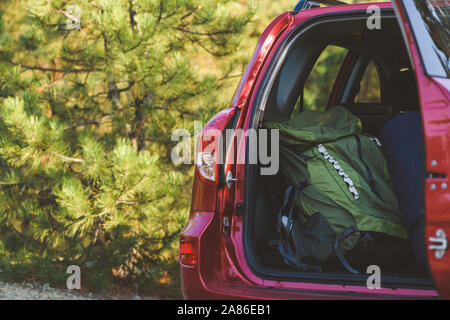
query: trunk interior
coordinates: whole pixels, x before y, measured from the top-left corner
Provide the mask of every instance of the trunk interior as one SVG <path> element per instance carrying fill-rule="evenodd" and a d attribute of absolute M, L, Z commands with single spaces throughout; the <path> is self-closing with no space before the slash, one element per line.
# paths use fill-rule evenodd
<path fill-rule="evenodd" d="M 411 251 L 389 261 L 367 260 L 360 264 L 348 258 L 349 263 L 355 268 L 362 271 L 362 275 L 354 275 L 349 273 L 337 259 L 332 259 L 322 266 L 322 272 L 314 273 L 299 272 L 294 268 L 285 264 L 277 246 L 279 235 L 276 228 L 277 224 L 277 214 L 282 204 L 283 191 L 287 188 L 281 176 L 262 176 L 258 174 L 259 170 L 258 166 L 249 166 L 249 176 L 253 175 L 251 191 L 249 191 L 253 201 L 248 207 L 258 213 L 248 217 L 247 222 L 247 232 L 248 236 L 247 257 L 252 262 L 252 266 L 255 272 L 268 279 L 279 280 L 300 281 L 307 280 L 319 282 L 346 284 L 365 283 L 368 277 L 364 272 L 368 265 L 379 265 L 383 271 L 382 276 L 383 285 L 398 287 L 428 287 L 433 284 L 427 271 L 418 268 Z"/>
<path fill-rule="evenodd" d="M 395 71 L 410 67 L 409 58 L 398 23 L 392 10 L 382 12 L 382 28 L 378 30 L 368 30 L 366 26 L 367 17 L 365 13 L 343 17 L 325 17 L 299 28 L 296 34 L 285 41 L 278 51 L 279 60 L 284 59 L 282 63 L 272 62 L 257 94 L 256 105 L 265 105 L 264 111 L 254 110 L 252 115 L 254 128 L 260 128 L 264 121 L 290 118 L 298 107 L 299 93 L 304 88 L 313 67 L 324 47 L 332 45 L 347 49 L 352 54 L 357 54 L 364 58 L 366 65 L 371 61 L 375 62 L 379 71 L 381 98 L 376 102 L 355 101 L 355 97 L 364 83 L 352 84 L 347 88 L 333 89 L 339 98 L 333 105 L 342 105 L 359 118 L 362 122 L 364 131 L 374 136 L 378 136 L 383 125 L 398 114 L 410 111 L 419 111 L 420 107 L 409 110 L 398 108 L 398 100 L 405 96 L 393 88 L 389 79 Z M 368 257 L 362 261 L 349 259 L 355 268 L 361 271 L 360 275 L 350 274 L 337 259 L 332 259 L 322 266 L 322 272 L 301 272 L 285 264 L 277 246 L 279 235 L 277 231 L 277 217 L 282 204 L 284 192 L 288 186 L 279 171 L 276 175 L 261 175 L 260 164 L 246 164 L 246 182 L 244 227 L 244 242 L 246 257 L 253 271 L 264 279 L 347 284 L 365 284 L 368 276 L 365 272 L 368 266 L 373 264 L 381 266 L 383 287 L 422 288 L 430 288 L 433 284 L 427 269 L 418 267 L 413 254 L 413 246 L 402 255 L 391 258 L 386 261 L 372 260 Z M 299 74 L 286 80 L 282 73 L 286 66 L 290 69 L 297 68 Z M 291 56 L 295 57 L 294 65 L 290 65 Z M 417 167 L 418 172 L 424 172 L 424 167 Z M 347 79 L 352 79 L 352 75 L 346 75 Z"/>

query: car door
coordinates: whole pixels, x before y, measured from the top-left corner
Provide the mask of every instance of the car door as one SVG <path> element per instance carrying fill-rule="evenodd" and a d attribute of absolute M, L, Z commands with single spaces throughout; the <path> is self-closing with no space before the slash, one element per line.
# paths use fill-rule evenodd
<path fill-rule="evenodd" d="M 441 297 L 450 300 L 450 253 L 448 249 L 448 238 L 450 234 L 450 186 L 449 181 L 450 169 L 450 110 L 449 106 L 450 94 L 450 40 L 449 36 L 450 12 L 450 0 L 393 0 L 394 6 L 409 52 L 416 75 L 420 98 L 425 139 L 426 159 L 425 206 L 426 228 L 425 226 L 426 247 L 430 270 Z"/>

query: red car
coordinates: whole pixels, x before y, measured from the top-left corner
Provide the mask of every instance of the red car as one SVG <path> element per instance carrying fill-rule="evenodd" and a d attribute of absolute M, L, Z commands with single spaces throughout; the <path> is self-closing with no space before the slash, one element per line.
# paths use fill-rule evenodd
<path fill-rule="evenodd" d="M 256 129 L 266 120 L 292 114 L 294 107 L 326 109 L 341 104 L 360 118 L 366 131 L 377 137 L 383 125 L 398 113 L 406 113 L 408 109 L 394 110 L 393 106 L 403 105 L 416 98 L 423 125 L 423 140 L 415 142 L 424 148 L 423 166 L 417 170 L 423 177 L 419 198 L 423 198 L 424 228 L 420 230 L 424 248 L 415 248 L 427 261 L 427 271 L 420 272 L 414 267 L 390 271 L 381 275 L 381 289 L 367 287 L 368 274 L 350 274 L 344 270 L 330 270 L 322 272 L 301 272 L 284 264 L 276 249 L 269 243 L 276 238 L 276 217 L 281 203 L 276 189 L 276 176 L 261 176 L 258 165 L 248 163 L 250 145 L 248 139 L 236 136 L 232 143 L 225 145 L 225 162 L 220 164 L 218 152 L 207 150 L 210 143 L 202 140 L 198 154 L 189 220 L 180 237 L 180 262 L 182 289 L 186 299 L 331 299 L 450 298 L 450 254 L 447 243 L 450 232 L 450 106 L 450 36 L 449 23 L 450 0 L 396 0 L 391 2 L 349 5 L 336 0 L 310 1 L 302 0 L 292 12 L 286 12 L 274 20 L 263 33 L 247 70 L 241 81 L 229 108 L 216 115 L 203 130 Z M 409 72 L 413 81 L 395 75 Z M 314 100 L 320 106 L 307 105 Z M 320 71 L 326 65 L 327 72 Z"/>

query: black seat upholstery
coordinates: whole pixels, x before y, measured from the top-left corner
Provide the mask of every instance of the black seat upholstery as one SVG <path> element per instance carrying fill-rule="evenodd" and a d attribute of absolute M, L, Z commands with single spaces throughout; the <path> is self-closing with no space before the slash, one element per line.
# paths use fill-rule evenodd
<path fill-rule="evenodd" d="M 388 84 L 386 87 L 386 101 L 392 106 L 399 112 L 418 111 L 420 109 L 418 93 L 415 76 L 413 72 L 409 70 L 399 71 L 392 74 L 389 79 Z"/>
<path fill-rule="evenodd" d="M 363 131 L 373 136 L 378 136 L 382 126 L 396 114 L 393 107 L 385 104 L 371 103 L 355 103 L 346 107 L 349 111 L 360 119 L 362 123 L 363 127 Z"/>
<path fill-rule="evenodd" d="M 419 101 L 414 73 L 408 69 L 402 71 L 394 72 L 389 78 L 387 85 L 385 86 L 384 103 L 355 103 L 344 106 L 362 121 L 363 131 L 374 136 L 378 136 L 382 127 L 392 118 L 401 113 L 419 110 Z"/>

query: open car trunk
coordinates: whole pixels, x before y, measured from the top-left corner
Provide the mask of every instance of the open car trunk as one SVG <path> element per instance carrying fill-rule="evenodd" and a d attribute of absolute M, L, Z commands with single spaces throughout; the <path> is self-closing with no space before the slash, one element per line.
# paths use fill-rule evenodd
<path fill-rule="evenodd" d="M 392 70 L 397 70 L 410 65 L 407 51 L 403 44 L 402 36 L 393 12 L 390 10 L 383 12 L 382 29 L 373 31 L 366 30 L 366 15 L 338 18 L 322 18 L 291 37 L 280 48 L 277 56 L 280 61 L 273 61 L 266 74 L 257 94 L 255 105 L 266 107 L 253 110 L 253 128 L 260 128 L 265 121 L 287 119 L 295 112 L 305 110 L 303 98 L 299 99 L 299 92 L 303 92 L 314 65 L 323 49 L 329 45 L 335 45 L 349 50 L 345 61 L 356 66 L 361 63 L 366 66 L 360 69 L 340 69 L 338 77 L 341 83 L 333 83 L 325 109 L 341 104 L 362 121 L 364 131 L 374 136 L 378 136 L 383 125 L 397 115 L 408 111 L 395 106 L 388 92 L 387 82 Z M 407 253 L 403 256 L 383 261 L 366 261 L 366 265 L 355 266 L 362 272 L 358 275 L 350 274 L 337 259 L 331 259 L 322 265 L 322 272 L 303 272 L 285 264 L 277 246 L 280 236 L 277 231 L 277 217 L 282 204 L 284 193 L 288 185 L 280 172 L 269 176 L 261 175 L 261 166 L 257 164 L 247 164 L 245 197 L 246 209 L 244 221 L 244 244 L 247 261 L 253 272 L 266 279 L 285 281 L 307 281 L 324 283 L 355 284 L 365 285 L 367 280 L 366 267 L 374 264 L 382 267 L 381 279 L 384 287 L 405 288 L 428 288 L 434 285 L 427 270 L 418 266 L 412 253 L 414 244 L 411 244 L 411 254 Z M 376 102 L 359 102 L 355 101 L 365 69 L 370 61 L 375 61 L 379 69 L 381 98 Z M 283 76 L 283 69 L 298 69 L 298 73 L 289 77 Z M 342 84 L 342 80 L 349 82 L 359 77 L 358 83 Z M 424 172 L 424 168 L 418 167 L 418 172 Z M 362 57 L 359 61 L 355 56 Z"/>
<path fill-rule="evenodd" d="M 356 265 L 352 265 L 361 271 L 361 275 L 350 274 L 337 259 L 331 259 L 322 265 L 322 272 L 301 272 L 292 267 L 285 264 L 277 246 L 279 239 L 279 235 L 277 231 L 277 216 L 282 204 L 283 192 L 286 188 L 286 184 L 281 176 L 261 176 L 258 165 L 248 165 L 248 176 L 252 184 L 248 189 L 249 213 L 251 209 L 255 214 L 249 215 L 246 220 L 247 258 L 256 273 L 265 278 L 273 280 L 300 281 L 312 281 L 345 284 L 365 284 L 367 279 L 366 270 Z M 432 282 L 428 273 L 417 266 L 412 254 L 406 255 L 409 259 L 405 261 L 404 256 L 388 261 L 367 261 L 366 269 L 370 265 L 381 265 L 383 286 L 404 287 L 431 287 Z M 280 192 L 273 192 L 276 188 Z"/>

